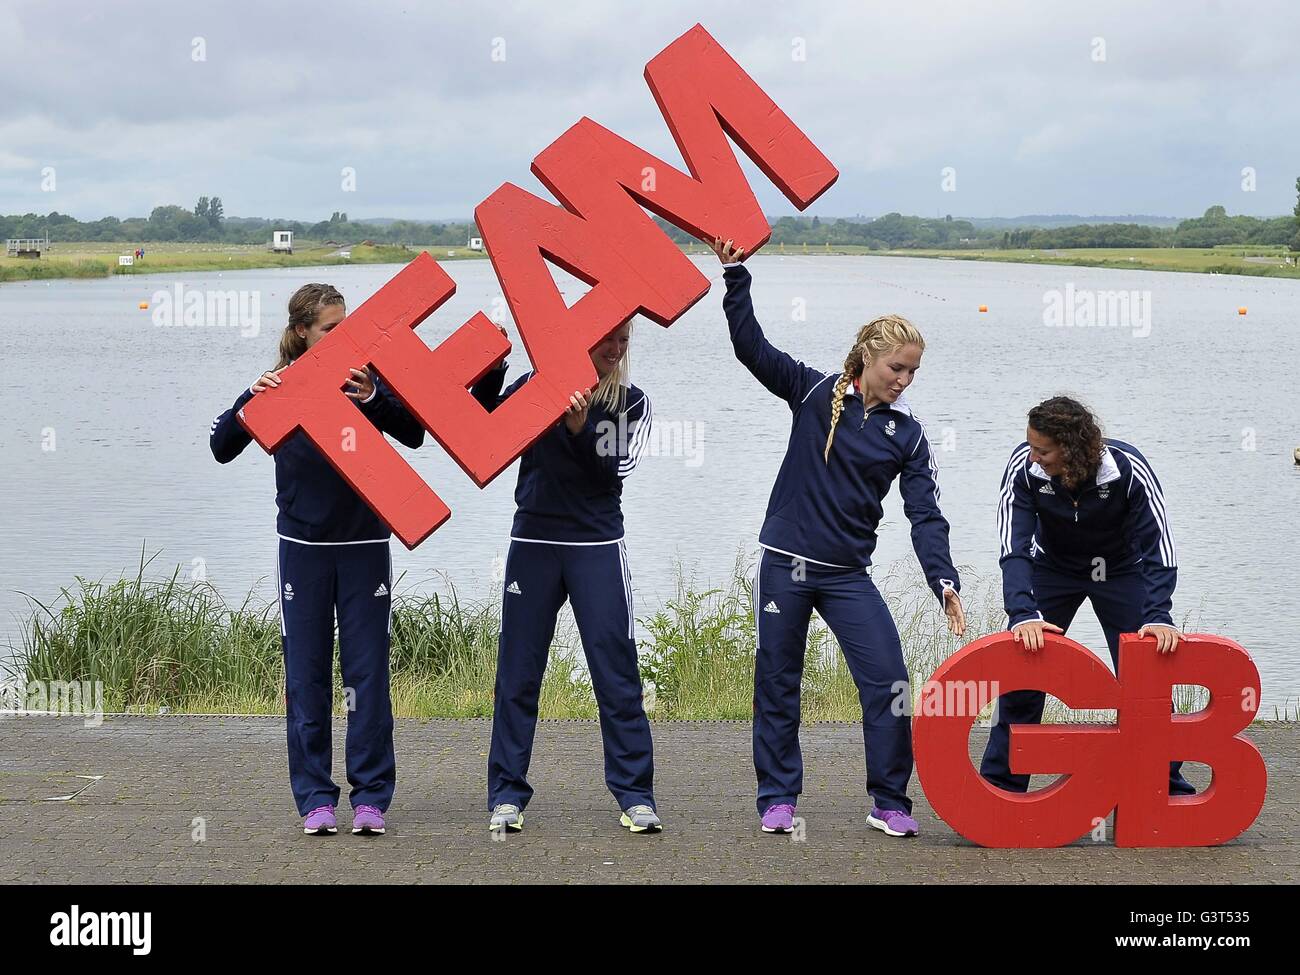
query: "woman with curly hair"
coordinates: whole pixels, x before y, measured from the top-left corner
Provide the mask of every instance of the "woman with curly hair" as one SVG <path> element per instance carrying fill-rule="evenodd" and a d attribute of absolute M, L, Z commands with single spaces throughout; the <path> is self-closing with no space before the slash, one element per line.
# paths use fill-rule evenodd
<path fill-rule="evenodd" d="M 1102 626 L 1115 669 L 1119 673 L 1119 634 L 1133 632 L 1155 639 L 1157 653 L 1175 652 L 1181 635 L 1170 614 L 1177 574 L 1175 550 L 1160 484 L 1148 461 L 1134 445 L 1104 437 L 1095 416 L 1076 400 L 1058 395 L 1029 410 L 1026 440 L 1013 450 L 1003 478 L 998 513 L 1004 598 L 1009 628 L 1028 653 L 1042 648 L 1045 630 L 1063 634 L 1086 597 Z M 1030 776 L 1010 773 L 1008 754 L 1010 724 L 1040 722 L 1046 697 L 1043 691 L 1021 690 L 1001 696 L 981 767 L 983 778 L 1007 791 L 1027 792 Z M 1171 762 L 1170 793 L 1182 796 L 1196 791 L 1180 774 L 1181 762 Z"/>

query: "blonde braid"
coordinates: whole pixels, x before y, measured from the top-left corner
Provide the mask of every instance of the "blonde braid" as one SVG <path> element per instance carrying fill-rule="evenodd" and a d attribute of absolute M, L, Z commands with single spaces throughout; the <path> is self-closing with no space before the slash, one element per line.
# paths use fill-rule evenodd
<path fill-rule="evenodd" d="M 915 344 L 924 350 L 924 341 L 919 332 L 907 319 L 896 315 L 886 315 L 871 321 L 861 328 L 844 363 L 844 371 L 834 386 L 830 428 L 824 452 L 824 461 L 829 464 L 829 455 L 836 427 L 843 410 L 843 402 L 851 381 L 861 375 L 867 363 L 873 361 L 879 356 L 896 350 L 906 345 Z"/>
<path fill-rule="evenodd" d="M 852 377 L 849 371 L 845 371 L 837 381 L 834 388 L 832 400 L 831 422 L 824 453 L 824 462 L 829 463 L 829 454 L 837 425 L 843 410 L 843 403 Z"/>

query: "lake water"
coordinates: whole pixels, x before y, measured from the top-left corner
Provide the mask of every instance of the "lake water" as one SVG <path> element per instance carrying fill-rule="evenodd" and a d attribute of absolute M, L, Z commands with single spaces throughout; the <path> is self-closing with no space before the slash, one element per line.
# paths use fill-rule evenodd
<path fill-rule="evenodd" d="M 889 310 L 912 318 L 929 344 L 909 399 L 936 444 L 955 560 L 971 575 L 997 579 L 996 493 L 1007 455 L 1023 435 L 1027 407 L 1056 392 L 1076 394 L 1098 411 L 1107 433 L 1140 446 L 1162 478 L 1181 564 L 1174 616 L 1198 630 L 1226 634 L 1250 649 L 1263 675 L 1266 706 L 1300 697 L 1299 610 L 1296 581 L 1300 472 L 1290 457 L 1300 441 L 1296 372 L 1300 359 L 1300 282 L 1260 278 L 891 258 L 760 255 L 751 261 L 757 312 L 772 342 L 821 369 L 837 369 L 860 323 Z M 273 360 L 286 300 L 306 280 L 331 280 L 355 308 L 399 269 L 392 266 L 356 266 L 23 283 L 0 285 L 0 326 L 8 367 L 0 443 L 3 453 L 4 558 L 0 570 L 0 644 L 14 640 L 25 604 L 18 590 L 49 599 L 77 576 L 114 578 L 134 571 L 142 545 L 163 566 L 202 567 L 229 599 L 251 590 L 272 599 L 276 551 L 273 462 L 254 444 L 231 466 L 216 465 L 206 444 L 210 422 Z M 656 423 L 690 432 L 689 449 L 645 458 L 626 484 L 624 508 L 638 615 L 644 616 L 673 593 L 680 563 L 700 581 L 724 583 L 739 553 L 752 557 L 768 494 L 788 437 L 789 412 L 734 360 L 721 310 L 720 268 L 712 257 L 698 259 L 715 289 L 669 330 L 640 319 L 632 345 L 633 380 L 653 397 Z M 448 577 L 470 598 L 495 593 L 494 566 L 506 554 L 515 468 L 481 491 L 431 441 L 407 458 L 453 509 L 452 519 L 413 553 L 393 542 L 395 569 L 407 572 L 402 587 L 445 588 Z M 261 331 L 234 326 L 160 328 L 137 304 L 180 283 L 187 289 L 233 289 L 258 295 Z M 1151 315 L 1129 327 L 1055 327 L 1044 323 L 1045 306 L 1082 292 L 1135 290 Z M 435 345 L 479 309 L 491 312 L 501 292 L 488 261 L 448 263 L 459 293 L 417 331 Z M 891 494 L 876 559 L 878 567 L 914 558 L 897 494 Z M 1085 609 L 1071 636 L 1102 649 L 1100 629 Z M 566 300 L 575 300 L 582 286 L 565 277 Z M 511 373 L 525 367 L 518 342 Z"/>

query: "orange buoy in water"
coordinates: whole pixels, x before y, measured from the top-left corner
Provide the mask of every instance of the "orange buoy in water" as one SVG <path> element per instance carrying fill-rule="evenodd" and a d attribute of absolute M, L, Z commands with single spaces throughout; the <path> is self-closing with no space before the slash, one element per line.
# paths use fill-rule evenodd
<path fill-rule="evenodd" d="M 140 310 L 147 310 L 149 307 L 149 303 L 146 301 L 141 301 L 138 306 Z"/>
<path fill-rule="evenodd" d="M 980 305 L 978 309 L 980 313 L 985 313 L 989 310 L 987 305 Z"/>
<path fill-rule="evenodd" d="M 1247 306 L 1242 306 L 1238 308 L 1238 316 L 1245 316 L 1247 313 Z"/>

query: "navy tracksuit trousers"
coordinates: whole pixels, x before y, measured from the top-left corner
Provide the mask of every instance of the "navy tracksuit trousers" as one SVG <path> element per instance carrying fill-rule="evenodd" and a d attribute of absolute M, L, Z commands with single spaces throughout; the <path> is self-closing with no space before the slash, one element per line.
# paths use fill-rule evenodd
<path fill-rule="evenodd" d="M 494 697 L 493 729 L 488 765 L 488 808 L 507 802 L 524 809 L 534 792 L 526 778 L 534 740 L 541 686 L 559 611 L 567 599 L 572 603 L 598 706 L 604 750 L 606 784 L 622 810 L 641 803 L 654 807 L 652 738 L 644 708 L 635 640 L 631 588 L 624 543 L 574 544 L 511 541 L 505 568 L 505 585 Z"/>
<path fill-rule="evenodd" d="M 346 743 L 346 767 L 352 807 L 367 804 L 386 811 L 393 796 L 396 775 L 389 680 L 392 568 L 388 542 L 309 544 L 280 539 L 278 584 L 286 681 L 288 760 L 293 795 L 300 816 L 321 805 L 337 805 L 341 789 L 332 781 L 332 745 L 331 724 L 335 615 L 337 610 L 340 666 L 348 712 Z"/>
<path fill-rule="evenodd" d="M 862 704 L 868 792 L 880 809 L 911 811 L 911 802 L 906 793 L 913 766 L 909 707 L 894 707 L 901 686 L 909 706 L 908 676 L 896 627 L 887 606 L 866 569 L 841 569 L 818 565 L 765 549 L 760 554 L 753 590 L 757 635 L 754 699 L 753 751 L 758 783 L 757 808 L 760 815 L 772 804 L 795 804 L 802 789 L 803 764 L 799 742 L 801 683 L 810 617 L 815 608 L 843 649 Z"/>
<path fill-rule="evenodd" d="M 1067 631 L 1084 599 L 1089 600 L 1102 627 L 1115 670 L 1119 674 L 1119 637 L 1121 633 L 1134 633 L 1141 627 L 1145 589 L 1138 571 L 1110 575 L 1103 581 L 1095 581 L 1089 576 L 1076 576 L 1036 563 L 1033 572 L 1033 592 L 1043 619 Z M 997 722 L 991 731 L 981 765 L 981 775 L 991 783 L 1009 791 L 1022 793 L 1028 790 L 1030 775 L 1012 774 L 1009 768 L 1009 725 L 1020 723 L 1036 724 L 1041 722 L 1046 696 L 1043 691 L 1021 690 L 1002 695 L 997 702 Z M 1181 762 L 1170 763 L 1170 792 L 1173 796 L 1195 794 L 1195 789 L 1181 774 Z"/>

